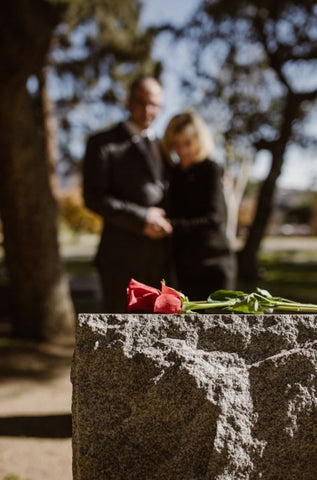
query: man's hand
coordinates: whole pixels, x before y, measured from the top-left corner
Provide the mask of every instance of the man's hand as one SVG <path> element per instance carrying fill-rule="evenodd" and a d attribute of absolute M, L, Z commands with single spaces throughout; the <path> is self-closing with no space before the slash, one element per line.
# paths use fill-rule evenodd
<path fill-rule="evenodd" d="M 163 238 L 169 235 L 171 235 L 173 230 L 170 221 L 166 217 L 166 213 L 163 209 L 156 207 L 149 207 L 147 211 L 146 221 L 145 225 L 143 229 L 143 234 L 149 238 L 154 239 L 158 239 Z"/>

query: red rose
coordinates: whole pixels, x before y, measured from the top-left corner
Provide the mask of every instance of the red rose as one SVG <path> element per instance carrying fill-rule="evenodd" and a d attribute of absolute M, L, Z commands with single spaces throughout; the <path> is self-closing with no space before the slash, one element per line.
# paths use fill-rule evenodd
<path fill-rule="evenodd" d="M 132 312 L 136 311 L 138 312 L 153 313 L 154 309 L 154 305 L 156 300 L 160 294 L 159 290 L 152 287 L 148 286 L 133 279 L 131 279 L 128 286 L 127 290 L 128 302 L 128 312 Z"/>
<path fill-rule="evenodd" d="M 180 293 L 176 290 L 172 288 L 165 285 L 164 281 L 161 281 L 161 293 L 164 294 L 169 294 L 173 295 L 178 298 L 181 299 L 181 297 Z"/>
<path fill-rule="evenodd" d="M 162 294 L 156 299 L 154 307 L 154 313 L 163 313 L 170 314 L 181 313 L 182 307 L 181 299 L 172 294 Z"/>
<path fill-rule="evenodd" d="M 156 299 L 154 307 L 154 313 L 169 313 L 173 314 L 176 313 L 180 313 L 182 309 L 181 295 L 174 289 L 170 287 L 166 286 L 164 282 L 161 282 L 161 295 Z"/>
<path fill-rule="evenodd" d="M 128 301 L 128 312 L 160 313 L 180 313 L 182 309 L 181 295 L 174 289 L 165 285 L 162 281 L 161 284 L 161 292 L 154 288 L 141 283 L 131 278 L 127 289 Z"/>

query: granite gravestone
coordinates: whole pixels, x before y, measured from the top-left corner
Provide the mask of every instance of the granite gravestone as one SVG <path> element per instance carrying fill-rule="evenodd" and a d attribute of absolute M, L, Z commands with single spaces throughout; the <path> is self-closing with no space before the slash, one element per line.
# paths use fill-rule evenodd
<path fill-rule="evenodd" d="M 74 480 L 215 480 L 252 479 L 315 480 L 317 469 L 317 386 L 316 377 L 317 355 L 317 316 L 312 315 L 80 315 L 77 328 L 77 339 L 72 368 L 73 396 L 73 466 Z"/>

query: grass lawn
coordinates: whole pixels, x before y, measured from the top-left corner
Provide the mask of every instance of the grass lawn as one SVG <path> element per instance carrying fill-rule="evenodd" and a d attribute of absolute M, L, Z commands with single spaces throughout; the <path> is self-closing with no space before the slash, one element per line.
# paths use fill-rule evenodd
<path fill-rule="evenodd" d="M 262 252 L 259 257 L 260 271 L 264 278 L 255 285 L 249 285 L 239 284 L 237 288 L 247 291 L 253 290 L 256 286 L 268 290 L 272 295 L 285 297 L 289 299 L 317 304 L 317 252 L 305 252 L 305 254 L 291 251 L 285 251 L 283 252 Z"/>

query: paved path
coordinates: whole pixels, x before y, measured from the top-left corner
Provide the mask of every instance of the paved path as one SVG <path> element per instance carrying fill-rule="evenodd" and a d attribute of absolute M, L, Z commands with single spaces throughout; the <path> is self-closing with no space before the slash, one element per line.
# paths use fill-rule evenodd
<path fill-rule="evenodd" d="M 0 480 L 8 479 L 31 480 L 72 480 L 71 461 L 72 457 L 70 431 L 71 394 L 70 369 L 72 351 L 68 349 L 54 348 L 43 345 L 37 348 L 0 348 Z"/>

